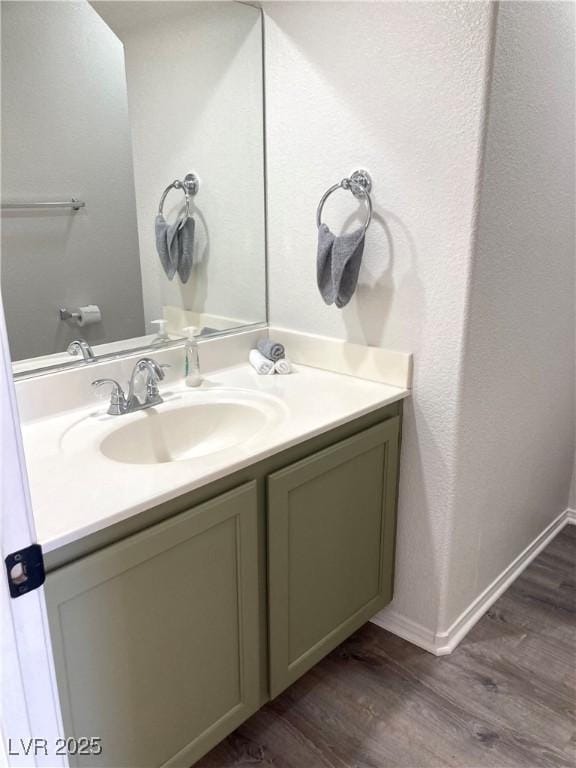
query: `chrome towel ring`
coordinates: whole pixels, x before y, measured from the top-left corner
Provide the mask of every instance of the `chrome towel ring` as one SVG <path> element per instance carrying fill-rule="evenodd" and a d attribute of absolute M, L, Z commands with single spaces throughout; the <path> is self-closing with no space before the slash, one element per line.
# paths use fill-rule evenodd
<path fill-rule="evenodd" d="M 169 192 L 173 189 L 182 189 L 185 195 L 186 215 L 189 219 L 190 215 L 190 197 L 195 195 L 198 191 L 199 187 L 199 178 L 193 173 L 188 173 L 182 181 L 177 179 L 167 186 L 160 199 L 158 212 L 161 216 L 163 213 L 163 208 L 165 200 Z"/>
<path fill-rule="evenodd" d="M 367 230 L 372 218 L 372 203 L 370 195 L 372 184 L 371 178 L 368 172 L 364 170 L 357 170 L 337 184 L 334 185 L 325 192 L 320 201 L 317 210 L 316 219 L 317 227 L 320 227 L 323 207 L 326 201 L 331 194 L 340 188 L 350 190 L 357 198 L 366 200 L 368 209 L 367 212 L 367 218 L 364 224 L 364 232 Z"/>

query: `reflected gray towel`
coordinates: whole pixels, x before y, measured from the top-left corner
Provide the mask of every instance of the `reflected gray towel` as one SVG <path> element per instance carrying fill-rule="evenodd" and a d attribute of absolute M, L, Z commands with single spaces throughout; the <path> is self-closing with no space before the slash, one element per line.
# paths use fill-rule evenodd
<path fill-rule="evenodd" d="M 349 234 L 336 237 L 324 223 L 318 228 L 317 281 L 318 287 L 324 301 L 328 306 L 335 303 L 338 308 L 345 307 L 352 297 L 356 288 L 364 248 L 365 236 L 365 231 L 363 227 Z"/>
<path fill-rule="evenodd" d="M 272 361 L 275 362 L 285 357 L 285 349 L 283 345 L 270 339 L 260 339 L 257 343 L 257 348 L 263 356 Z"/>
<path fill-rule="evenodd" d="M 160 260 L 168 279 L 172 280 L 177 272 L 182 282 L 186 283 L 190 276 L 193 265 L 193 257 L 195 222 L 193 218 L 181 214 L 173 224 L 167 223 L 163 215 L 158 213 L 155 222 L 155 229 L 156 247 Z"/>
<path fill-rule="evenodd" d="M 193 265 L 193 257 L 195 222 L 193 218 L 187 217 L 183 222 L 178 232 L 179 249 L 177 270 L 182 283 L 186 283 L 190 276 Z"/>
<path fill-rule="evenodd" d="M 157 214 L 155 221 L 155 230 L 156 248 L 162 265 L 169 280 L 173 279 L 178 267 L 179 254 L 178 229 L 181 223 L 180 218 L 174 224 L 168 224 L 162 214 Z"/>

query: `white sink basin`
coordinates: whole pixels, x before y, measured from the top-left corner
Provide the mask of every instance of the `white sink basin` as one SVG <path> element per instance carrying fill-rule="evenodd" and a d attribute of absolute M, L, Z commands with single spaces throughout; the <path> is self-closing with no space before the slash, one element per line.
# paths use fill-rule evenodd
<path fill-rule="evenodd" d="M 231 449 L 252 440 L 265 430 L 282 419 L 284 410 L 281 402 L 272 397 L 244 391 L 207 390 L 181 393 L 168 396 L 163 404 L 127 415 L 83 419 L 71 428 L 62 440 L 62 450 L 71 450 L 89 438 L 87 432 L 92 432 L 92 439 L 98 442 L 99 451 L 107 458 L 121 463 L 147 465 L 190 460 Z"/>

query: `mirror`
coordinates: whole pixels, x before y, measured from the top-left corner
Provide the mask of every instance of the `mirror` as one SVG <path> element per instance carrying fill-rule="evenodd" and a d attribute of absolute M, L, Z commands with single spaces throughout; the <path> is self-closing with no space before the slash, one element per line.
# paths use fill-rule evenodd
<path fill-rule="evenodd" d="M 215 334 L 266 322 L 266 297 L 262 37 L 261 10 L 243 3 L 170 1 L 6 0 L 2 1 L 2 218 L 1 287 L 15 375 L 78 363 L 82 358 L 66 352 L 73 339 L 85 339 L 98 357 L 179 342 L 186 326 L 196 326 L 201 334 Z"/>

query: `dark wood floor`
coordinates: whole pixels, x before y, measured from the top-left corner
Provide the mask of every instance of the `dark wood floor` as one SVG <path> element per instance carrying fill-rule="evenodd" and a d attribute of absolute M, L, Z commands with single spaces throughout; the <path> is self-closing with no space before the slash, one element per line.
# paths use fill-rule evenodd
<path fill-rule="evenodd" d="M 371 624 L 366 625 L 284 693 L 260 711 L 197 764 L 197 768 L 233 768 L 255 766 L 282 768 L 445 768 L 506 768 L 510 766 L 525 768 L 576 766 L 575 704 L 576 662 L 575 597 L 576 526 L 567 526 L 495 604 L 452 655 L 438 659 Z"/>

